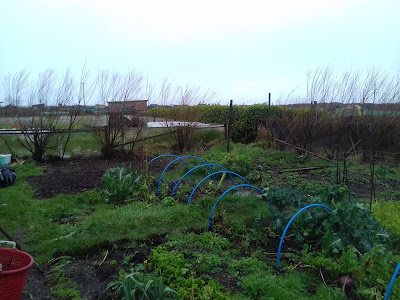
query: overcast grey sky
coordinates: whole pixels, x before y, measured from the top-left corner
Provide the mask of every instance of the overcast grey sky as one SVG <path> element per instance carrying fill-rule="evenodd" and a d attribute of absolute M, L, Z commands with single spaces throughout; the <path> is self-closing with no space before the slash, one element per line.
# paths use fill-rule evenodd
<path fill-rule="evenodd" d="M 222 105 L 233 99 L 237 103 L 249 104 L 265 102 L 269 91 L 275 95 L 297 88 L 298 93 L 304 93 L 307 82 L 307 71 L 328 65 L 339 72 L 350 69 L 363 69 L 375 66 L 390 74 L 396 74 L 400 69 L 400 0 L 282 0 L 246 1 L 204 0 L 200 1 L 180 0 L 158 1 L 110 0 L 0 0 L 0 77 L 25 68 L 36 74 L 50 67 L 62 72 L 69 66 L 78 75 L 85 61 L 93 76 L 101 69 L 124 71 L 134 68 L 148 76 L 150 80 L 156 83 L 166 76 L 174 80 L 175 84 L 200 86 L 215 90 Z"/>

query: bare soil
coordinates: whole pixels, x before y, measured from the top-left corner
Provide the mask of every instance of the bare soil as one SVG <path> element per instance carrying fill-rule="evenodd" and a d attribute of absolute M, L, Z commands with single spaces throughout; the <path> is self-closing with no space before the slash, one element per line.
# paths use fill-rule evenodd
<path fill-rule="evenodd" d="M 99 159 L 72 161 L 55 161 L 42 163 L 38 165 L 45 168 L 45 173 L 41 176 L 30 177 L 27 180 L 35 191 L 35 199 L 51 198 L 59 194 L 75 194 L 101 187 L 101 178 L 108 169 L 123 166 L 127 168 L 138 169 L 142 167 L 142 158 L 138 157 L 134 157 L 131 159 L 121 159 L 103 160 Z"/>
<path fill-rule="evenodd" d="M 106 287 L 109 283 L 117 279 L 116 277 L 121 269 L 129 270 L 129 266 L 143 263 L 145 259 L 149 256 L 151 249 L 163 243 L 165 236 L 153 235 L 146 239 L 135 243 L 141 247 L 134 248 L 130 248 L 127 241 L 120 241 L 114 245 L 106 243 L 95 249 L 89 249 L 86 257 L 73 257 L 67 258 L 67 265 L 63 268 L 65 276 L 69 280 L 78 284 L 83 298 L 90 300 L 101 300 L 120 299 L 123 297 L 115 298 L 115 291 Z M 37 267 L 33 266 L 28 275 L 21 300 L 27 300 L 32 299 L 37 300 L 48 299 L 52 299 L 51 290 L 54 284 L 52 280 L 53 273 L 51 271 L 56 265 L 43 265 L 39 266 L 47 273 L 41 273 Z M 125 260 L 127 256 L 131 257 L 129 261 Z M 62 252 L 59 256 L 64 256 Z"/>

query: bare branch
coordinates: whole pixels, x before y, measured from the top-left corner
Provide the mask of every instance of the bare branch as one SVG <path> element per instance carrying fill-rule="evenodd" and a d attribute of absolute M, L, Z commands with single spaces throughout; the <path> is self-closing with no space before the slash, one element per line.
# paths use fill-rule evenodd
<path fill-rule="evenodd" d="M 18 106 L 22 106 L 24 103 L 23 99 L 25 91 L 29 83 L 30 72 L 26 71 L 27 70 L 23 70 L 18 72 L 13 75 L 8 75 L 4 78 L 2 83 L 5 96 L 5 103 L 9 105 Z"/>

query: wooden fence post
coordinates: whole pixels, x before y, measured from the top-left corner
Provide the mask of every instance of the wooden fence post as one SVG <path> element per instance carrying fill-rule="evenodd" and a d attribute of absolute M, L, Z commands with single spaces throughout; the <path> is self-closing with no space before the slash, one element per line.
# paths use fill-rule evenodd
<path fill-rule="evenodd" d="M 234 100 L 230 100 L 229 115 L 228 131 L 227 148 L 227 152 L 230 152 L 230 143 L 232 128 L 232 113 L 233 107 L 232 109 L 233 101 Z"/>
<path fill-rule="evenodd" d="M 224 137 L 226 142 L 228 139 L 228 127 L 227 123 L 228 125 L 227 120 L 228 112 L 227 112 L 224 117 Z"/>
<path fill-rule="evenodd" d="M 268 102 L 268 112 L 267 119 L 269 119 L 270 115 L 271 101 L 271 93 L 269 93 Z"/>

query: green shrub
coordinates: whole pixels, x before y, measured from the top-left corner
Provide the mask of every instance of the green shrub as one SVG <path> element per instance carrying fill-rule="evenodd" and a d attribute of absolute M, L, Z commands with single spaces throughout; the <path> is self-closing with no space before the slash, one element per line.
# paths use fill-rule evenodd
<path fill-rule="evenodd" d="M 233 105 L 233 111 L 232 138 L 234 142 L 247 143 L 254 142 L 257 136 L 257 120 L 266 119 L 269 109 L 267 104 L 257 104 L 255 105 L 245 106 Z M 206 123 L 211 123 L 224 124 L 225 120 L 225 117 L 229 110 L 229 106 L 221 105 L 199 105 L 195 106 L 191 106 L 187 108 L 187 115 L 194 116 L 200 121 Z M 177 107 L 167 109 L 165 108 L 157 107 L 146 112 L 146 115 L 154 117 L 159 117 L 171 119 L 175 119 L 179 118 L 179 108 Z M 270 117 L 282 115 L 283 112 L 290 111 L 296 111 L 294 110 L 277 106 L 270 107 Z"/>
<path fill-rule="evenodd" d="M 255 168 L 255 165 L 253 164 L 251 156 L 247 154 L 239 154 L 237 150 L 233 149 L 232 151 L 228 153 L 224 151 L 218 152 L 215 151 L 207 154 L 204 159 L 210 163 L 214 163 L 219 164 L 223 166 L 228 170 L 236 173 L 242 176 L 245 176 L 251 172 L 251 170 Z"/>

